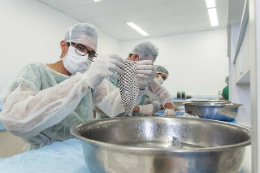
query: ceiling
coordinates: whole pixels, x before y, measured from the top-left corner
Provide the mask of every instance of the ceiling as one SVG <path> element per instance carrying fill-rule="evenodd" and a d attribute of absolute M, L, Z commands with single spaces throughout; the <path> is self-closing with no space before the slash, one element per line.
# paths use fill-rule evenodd
<path fill-rule="evenodd" d="M 82 22 L 88 22 L 97 26 L 101 32 L 105 33 L 115 38 L 120 41 L 139 39 L 150 37 L 165 36 L 183 33 L 225 28 L 227 27 L 228 11 L 228 0 L 215 0 L 216 2 L 217 13 L 219 22 L 219 26 L 211 27 L 210 21 L 205 0 L 102 0 L 98 2 L 94 2 L 94 0 L 38 0 L 41 2 L 57 10 Z M 139 33 L 126 24 L 128 22 L 133 22 L 149 34 L 148 36 L 144 36 Z"/>

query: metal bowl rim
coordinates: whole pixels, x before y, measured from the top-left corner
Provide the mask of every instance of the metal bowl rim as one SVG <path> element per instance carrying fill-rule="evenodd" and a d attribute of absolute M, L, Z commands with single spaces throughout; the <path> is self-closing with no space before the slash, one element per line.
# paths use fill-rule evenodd
<path fill-rule="evenodd" d="M 184 105 L 195 106 L 242 106 L 242 104 L 230 103 L 223 103 L 209 102 L 199 102 L 195 103 L 193 102 L 189 102 L 187 103 L 183 103 Z"/>
<path fill-rule="evenodd" d="M 111 118 L 95 120 L 91 120 L 77 125 L 72 126 L 70 130 L 70 133 L 77 138 L 85 142 L 86 142 L 100 146 L 107 148 L 114 148 L 119 149 L 132 151 L 151 152 L 161 152 L 180 153 L 191 153 L 210 152 L 219 152 L 231 149 L 237 148 L 244 147 L 251 144 L 251 137 L 250 135 L 250 139 L 244 142 L 236 144 L 231 145 L 227 145 L 219 147 L 214 147 L 200 148 L 189 150 L 182 150 L 162 149 L 151 148 L 131 147 L 125 146 L 117 144 L 108 143 L 90 139 L 80 136 L 78 132 L 76 132 L 76 129 L 80 126 L 86 123 L 89 123 L 95 121 L 107 121 L 113 119 L 122 119 L 122 117 L 114 117 L 116 118 Z M 250 128 L 241 125 L 224 122 L 216 120 L 202 119 L 199 120 L 210 122 L 226 124 L 242 128 L 250 133 L 251 132 Z M 145 117 L 123 117 L 126 118 L 147 118 Z M 188 118 L 180 117 L 170 117 L 173 118 L 186 119 Z M 159 118 L 157 117 L 148 117 L 151 118 Z M 162 118 L 170 118 L 168 117 L 159 117 Z"/>
<path fill-rule="evenodd" d="M 211 100 L 205 99 L 202 99 L 198 100 L 191 100 L 196 102 L 197 101 L 203 101 L 216 102 L 223 102 L 221 101 L 226 102 L 232 102 L 228 100 Z"/>
<path fill-rule="evenodd" d="M 211 102 L 216 103 L 220 102 L 225 103 L 231 103 L 231 101 L 223 100 L 191 100 L 187 102 Z"/>

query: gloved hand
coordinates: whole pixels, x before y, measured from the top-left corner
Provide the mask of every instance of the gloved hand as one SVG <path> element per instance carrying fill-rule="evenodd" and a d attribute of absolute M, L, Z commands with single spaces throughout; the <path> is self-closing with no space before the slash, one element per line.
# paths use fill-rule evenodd
<path fill-rule="evenodd" d="M 119 79 L 119 75 L 115 74 L 109 70 L 113 70 L 119 73 L 119 74 L 123 74 L 124 64 L 124 62 L 122 58 L 117 55 L 113 54 L 115 55 L 101 55 L 94 59 L 94 61 L 91 65 L 89 69 L 83 74 L 83 80 L 84 78 L 89 87 L 93 88 L 97 86 L 102 82 L 105 77 L 110 77 L 114 78 Z"/>
<path fill-rule="evenodd" d="M 176 112 L 174 110 L 170 109 L 165 109 L 163 116 L 176 116 Z"/>
<path fill-rule="evenodd" d="M 174 111 L 181 111 L 177 106 L 173 105 L 174 109 Z"/>
<path fill-rule="evenodd" d="M 153 80 L 156 75 L 155 68 L 151 65 L 154 63 L 150 60 L 142 60 L 144 61 L 139 61 L 137 67 L 137 76 L 141 77 L 140 78 L 139 83 L 140 89 L 145 89 Z"/>
<path fill-rule="evenodd" d="M 153 104 L 147 104 L 149 105 L 144 105 L 142 106 L 138 105 L 140 109 L 139 113 L 140 113 L 147 116 L 152 116 L 154 113 L 154 108 Z"/>

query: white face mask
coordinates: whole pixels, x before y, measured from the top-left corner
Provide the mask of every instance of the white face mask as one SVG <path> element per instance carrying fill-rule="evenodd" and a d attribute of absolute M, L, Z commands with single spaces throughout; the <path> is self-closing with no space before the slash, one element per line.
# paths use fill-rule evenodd
<path fill-rule="evenodd" d="M 164 82 L 163 78 L 159 75 L 159 77 L 154 79 L 156 80 L 155 81 L 159 83 L 161 86 Z"/>
<path fill-rule="evenodd" d="M 72 75 L 74 75 L 78 72 L 82 73 L 86 72 L 89 68 L 92 62 L 88 57 L 88 54 L 84 56 L 81 56 L 77 54 L 74 47 L 70 46 L 68 51 L 64 58 L 63 57 L 63 62 L 64 66 L 68 72 L 69 71 Z"/>

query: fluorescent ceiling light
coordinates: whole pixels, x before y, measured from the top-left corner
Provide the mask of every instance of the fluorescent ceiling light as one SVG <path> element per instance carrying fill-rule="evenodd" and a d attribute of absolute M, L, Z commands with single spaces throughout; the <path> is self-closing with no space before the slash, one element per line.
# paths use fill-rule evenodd
<path fill-rule="evenodd" d="M 211 23 L 211 26 L 218 26 L 218 19 L 217 15 L 216 8 L 210 8 L 212 9 L 208 9 L 208 11 Z"/>
<path fill-rule="evenodd" d="M 207 8 L 214 8 L 215 6 L 215 0 L 206 0 Z"/>
<path fill-rule="evenodd" d="M 128 22 L 130 23 L 126 23 L 133 28 L 144 36 L 150 35 L 147 33 L 135 24 L 131 22 Z"/>
<path fill-rule="evenodd" d="M 100 0 L 93 0 L 96 2 L 102 1 Z"/>

